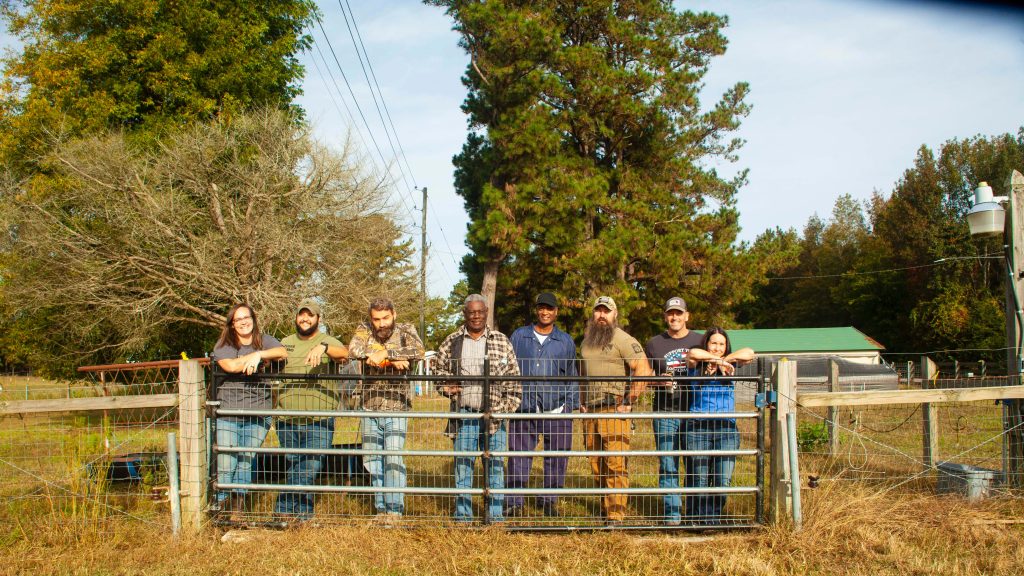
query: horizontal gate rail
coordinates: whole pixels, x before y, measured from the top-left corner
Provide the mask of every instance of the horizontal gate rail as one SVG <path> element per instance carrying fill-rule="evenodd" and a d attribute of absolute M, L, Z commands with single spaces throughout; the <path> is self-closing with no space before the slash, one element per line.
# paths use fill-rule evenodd
<path fill-rule="evenodd" d="M 798 405 L 806 407 L 906 404 L 956 402 L 967 402 L 987 400 L 1016 399 L 1024 398 L 1024 386 L 1003 386 L 1001 387 L 930 389 L 893 391 L 881 390 L 854 392 L 828 392 L 798 393 L 797 398 Z"/>
<path fill-rule="evenodd" d="M 242 489 L 267 491 L 342 493 L 393 493 L 439 495 L 482 495 L 486 493 L 484 488 L 427 487 L 384 487 L 325 485 L 253 484 L 224 483 L 215 485 L 220 489 Z M 760 492 L 757 486 L 735 486 L 737 487 L 673 488 L 645 487 L 613 488 L 564 488 L 560 489 L 528 488 L 487 488 L 486 492 L 493 494 L 541 495 L 556 493 L 562 495 L 646 494 L 651 495 L 676 494 L 748 494 Z"/>
<path fill-rule="evenodd" d="M 317 419 L 334 417 L 365 418 L 409 418 L 432 419 L 480 419 L 485 414 L 477 412 L 420 412 L 404 411 L 400 412 L 372 411 L 323 411 L 264 409 L 219 409 L 215 412 L 217 416 L 267 416 L 308 418 Z M 556 420 L 571 419 L 575 420 L 626 419 L 691 419 L 695 420 L 712 419 L 757 419 L 758 412 L 705 413 L 689 412 L 676 412 L 578 413 L 561 414 L 539 413 L 502 413 L 494 412 L 489 414 L 491 419 L 521 419 Z M 215 403 L 208 401 L 208 406 Z"/>
<path fill-rule="evenodd" d="M 88 398 L 34 400 L 0 401 L 0 415 L 66 412 L 99 411 L 129 409 L 161 408 L 172 407 L 178 404 L 178 394 L 154 394 L 152 395 L 108 396 Z"/>
<path fill-rule="evenodd" d="M 476 457 L 484 455 L 484 451 L 426 450 L 380 450 L 358 449 L 318 449 L 267 447 L 241 447 L 237 446 L 225 447 L 218 446 L 216 451 L 227 453 L 251 453 L 325 455 L 382 455 L 405 456 L 460 457 Z M 567 450 L 563 451 L 547 450 L 519 451 L 488 451 L 490 455 L 495 457 L 550 456 L 562 457 L 617 456 L 752 456 L 759 452 L 755 449 L 740 449 L 736 450 L 643 450 L 605 451 Z"/>

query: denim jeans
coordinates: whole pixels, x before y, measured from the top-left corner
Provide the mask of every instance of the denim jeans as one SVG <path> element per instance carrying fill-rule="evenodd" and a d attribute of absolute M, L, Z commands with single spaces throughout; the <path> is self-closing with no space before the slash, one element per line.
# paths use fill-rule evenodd
<path fill-rule="evenodd" d="M 242 417 L 218 418 L 216 422 L 217 428 L 216 439 L 218 447 L 260 447 L 268 433 L 270 424 L 270 417 Z M 251 452 L 217 452 L 217 480 L 219 484 L 252 484 L 252 464 L 255 454 Z M 217 503 L 227 500 L 228 491 L 220 490 L 217 494 Z M 243 489 L 233 489 L 234 494 L 243 495 L 248 491 Z"/>
<path fill-rule="evenodd" d="M 573 422 L 569 420 L 555 420 L 540 419 L 536 420 L 509 420 L 508 444 L 510 450 L 527 452 L 535 450 L 539 438 L 542 436 L 545 450 L 570 450 L 573 436 Z M 533 459 L 531 455 L 510 457 L 505 480 L 508 488 L 527 488 Z M 543 457 L 543 488 L 559 489 L 563 488 L 568 461 L 568 457 L 547 456 Z M 547 494 L 537 497 L 543 506 L 554 506 L 557 500 L 556 494 Z M 509 495 L 506 500 L 509 507 L 524 505 L 524 497 L 519 495 Z"/>
<path fill-rule="evenodd" d="M 276 431 L 282 448 L 319 449 L 326 449 L 330 447 L 334 429 L 334 418 L 328 418 L 310 423 L 296 423 L 282 419 L 276 420 Z M 325 459 L 322 454 L 290 454 L 286 455 L 287 470 L 286 479 L 289 485 L 313 485 Z M 280 492 L 276 499 L 275 512 L 295 515 L 303 519 L 312 517 L 314 506 L 314 494 L 309 492 Z"/>
<path fill-rule="evenodd" d="M 677 451 L 686 449 L 686 428 L 681 419 L 653 419 L 652 424 L 657 450 L 662 451 Z M 680 457 L 672 455 L 659 456 L 659 488 L 679 488 Z M 663 514 L 667 522 L 677 522 L 681 520 L 682 508 L 682 499 L 679 493 L 665 494 L 663 498 Z"/>
<path fill-rule="evenodd" d="M 363 450 L 403 450 L 407 431 L 408 419 L 403 417 L 384 417 L 382 418 L 364 418 L 362 432 Z M 364 459 L 364 466 L 370 476 L 371 487 L 406 488 L 407 478 L 403 457 L 399 455 L 366 455 Z M 404 494 L 398 492 L 378 493 L 373 497 L 376 513 L 404 513 Z"/>
<path fill-rule="evenodd" d="M 454 450 L 459 451 L 475 451 L 481 449 L 481 421 L 477 419 L 461 420 L 454 442 Z M 455 480 L 456 488 L 472 488 L 475 457 L 457 457 L 455 459 Z M 504 488 L 504 458 L 492 457 L 486 475 L 489 488 Z M 465 522 L 471 521 L 473 514 L 470 494 L 460 494 L 456 497 L 455 520 Z M 504 494 L 492 494 L 490 498 L 489 515 L 491 521 L 500 522 L 504 520 L 503 514 Z M 490 436 L 489 451 L 505 451 L 507 444 L 507 437 L 504 422 L 498 430 Z M 470 410 L 460 409 L 460 412 L 469 412 Z"/>
<path fill-rule="evenodd" d="M 689 450 L 737 450 L 740 445 L 740 438 L 735 422 L 728 419 L 696 419 L 687 421 L 687 445 Z M 690 468 L 686 477 L 686 486 L 696 488 L 729 487 L 735 464 L 735 456 L 692 456 L 689 461 Z M 686 515 L 699 522 L 717 523 L 722 515 L 726 500 L 725 494 L 700 494 L 688 496 L 686 506 Z"/>

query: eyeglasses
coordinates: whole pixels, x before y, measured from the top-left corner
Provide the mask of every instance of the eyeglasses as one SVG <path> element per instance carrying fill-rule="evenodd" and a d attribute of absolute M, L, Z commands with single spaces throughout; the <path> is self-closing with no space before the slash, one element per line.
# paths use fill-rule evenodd
<path fill-rule="evenodd" d="M 239 324 L 243 323 L 247 321 L 252 321 L 252 316 L 246 316 L 242 317 L 234 318 L 233 323 L 235 324 Z"/>
<path fill-rule="evenodd" d="M 484 316 L 486 315 L 486 311 L 474 310 L 476 311 L 467 311 L 465 312 L 466 316 L 471 317 L 480 316 Z"/>

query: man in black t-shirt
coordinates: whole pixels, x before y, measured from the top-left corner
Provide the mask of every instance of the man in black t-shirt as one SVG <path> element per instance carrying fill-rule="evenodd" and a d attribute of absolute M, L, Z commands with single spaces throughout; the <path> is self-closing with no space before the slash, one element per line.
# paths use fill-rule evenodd
<path fill-rule="evenodd" d="M 686 324 L 689 318 L 685 302 L 681 297 L 673 297 L 666 302 L 664 312 L 666 331 L 651 338 L 646 345 L 645 352 L 657 376 L 683 374 L 686 367 L 686 357 L 689 349 L 701 344 L 703 335 L 688 329 Z M 679 412 L 688 411 L 690 407 L 690 386 L 684 382 L 671 382 L 655 387 L 654 412 Z M 685 450 L 685 424 L 679 418 L 652 419 L 652 425 L 658 450 L 669 452 Z M 679 456 L 670 454 L 659 457 L 659 488 L 679 488 Z M 664 494 L 664 515 L 666 524 L 674 526 L 681 524 L 682 502 L 681 494 Z"/>

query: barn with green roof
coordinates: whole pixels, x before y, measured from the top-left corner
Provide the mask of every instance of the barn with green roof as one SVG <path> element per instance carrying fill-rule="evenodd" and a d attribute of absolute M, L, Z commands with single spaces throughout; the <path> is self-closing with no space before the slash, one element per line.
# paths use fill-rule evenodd
<path fill-rule="evenodd" d="M 786 358 L 797 361 L 798 388 L 804 391 L 825 391 L 827 387 L 830 361 L 835 361 L 839 367 L 839 390 L 894 389 L 898 388 L 898 377 L 895 371 L 881 360 L 883 345 L 853 327 L 833 327 L 829 328 L 739 329 L 728 331 L 733 349 L 751 347 L 760 358 L 770 361 Z M 750 364 L 739 372 L 753 374 L 757 369 Z"/>

